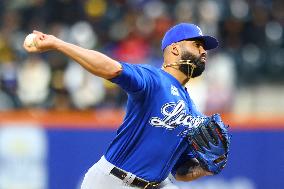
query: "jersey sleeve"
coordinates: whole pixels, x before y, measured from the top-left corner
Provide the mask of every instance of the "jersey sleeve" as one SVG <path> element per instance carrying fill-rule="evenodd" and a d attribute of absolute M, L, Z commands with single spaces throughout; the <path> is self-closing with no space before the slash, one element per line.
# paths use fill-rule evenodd
<path fill-rule="evenodd" d="M 154 79 L 154 74 L 150 69 L 146 67 L 141 65 L 137 65 L 126 63 L 120 62 L 122 66 L 122 72 L 117 77 L 110 79 L 110 81 L 117 84 L 124 90 L 128 93 L 135 93 L 139 92 L 144 91 L 148 88 L 153 87 L 155 86 L 157 82 L 155 78 Z"/>

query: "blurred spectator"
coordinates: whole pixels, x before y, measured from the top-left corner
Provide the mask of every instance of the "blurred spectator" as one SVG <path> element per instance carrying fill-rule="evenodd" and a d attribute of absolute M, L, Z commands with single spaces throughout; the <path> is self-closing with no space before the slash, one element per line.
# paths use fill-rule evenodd
<path fill-rule="evenodd" d="M 70 94 L 76 108 L 83 110 L 100 104 L 104 98 L 105 94 L 105 89 L 103 83 L 103 79 L 99 78 L 100 77 L 95 76 L 88 72 L 79 65 L 73 62 L 70 62 L 65 72 L 64 79 L 64 84 L 66 87 L 69 93 Z"/>
<path fill-rule="evenodd" d="M 18 88 L 17 81 L 17 67 L 15 63 L 13 62 L 6 62 L 1 65 L 0 66 L 0 70 L 1 86 L 0 84 L 2 91 L 3 89 L 3 96 L 5 93 L 6 98 L 12 98 L 8 101 L 12 100 L 13 104 L 12 107 L 19 107 L 20 105 L 17 94 L 17 86 Z"/>
<path fill-rule="evenodd" d="M 13 102 L 11 98 L 7 94 L 0 90 L 0 111 L 9 110 L 13 110 L 14 108 L 15 107 Z"/>
<path fill-rule="evenodd" d="M 78 21 L 80 22 L 76 22 L 70 29 L 70 38 L 71 42 L 80 46 L 84 48 L 91 49 L 92 49 L 96 46 L 97 42 L 97 38 L 96 34 L 93 30 L 91 25 L 89 23 L 82 21 Z"/>
<path fill-rule="evenodd" d="M 149 54 L 149 45 L 142 37 L 135 35 L 132 36 L 130 36 L 126 39 L 121 42 L 114 51 L 113 53 L 115 58 L 122 61 L 134 63 L 145 63 L 145 58 L 146 60 Z"/>
<path fill-rule="evenodd" d="M 51 75 L 50 69 L 46 62 L 39 57 L 37 56 L 30 56 L 23 64 L 20 68 L 19 66 L 18 75 L 18 87 L 17 94 L 19 97 L 23 105 L 28 107 L 32 107 L 43 106 L 46 99 L 49 93 L 49 86 Z"/>
<path fill-rule="evenodd" d="M 206 112 L 213 112 L 224 113 L 231 112 L 234 101 L 234 95 L 236 91 L 236 83 L 235 79 L 236 79 L 235 63 L 233 59 L 226 53 L 219 53 L 210 58 L 207 64 L 207 70 L 206 79 L 208 87 L 206 92 L 207 96 L 206 101 Z"/>

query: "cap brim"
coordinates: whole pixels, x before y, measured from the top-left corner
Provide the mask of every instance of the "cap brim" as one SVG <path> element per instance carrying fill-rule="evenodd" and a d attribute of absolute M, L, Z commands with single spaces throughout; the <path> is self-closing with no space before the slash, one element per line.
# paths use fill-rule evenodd
<path fill-rule="evenodd" d="M 201 37 L 197 37 L 203 40 L 204 42 L 204 44 L 205 50 L 215 49 L 214 48 L 218 47 L 218 40 L 215 38 L 211 36 L 199 36 Z"/>

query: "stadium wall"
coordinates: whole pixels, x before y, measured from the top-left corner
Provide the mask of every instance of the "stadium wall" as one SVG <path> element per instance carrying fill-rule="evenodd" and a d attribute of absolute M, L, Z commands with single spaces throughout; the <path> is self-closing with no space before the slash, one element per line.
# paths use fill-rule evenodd
<path fill-rule="evenodd" d="M 65 188 L 74 189 L 78 189 L 85 173 L 101 156 L 114 136 L 117 126 L 122 121 L 123 111 L 116 111 L 105 110 L 94 112 L 46 112 L 32 111 L 4 112 L 0 113 L 0 168 L 0 188 L 6 189 L 19 187 L 24 188 L 53 189 L 60 189 Z M 217 176 L 205 178 L 189 183 L 178 182 L 182 189 L 188 188 L 193 189 L 201 188 L 206 189 L 226 189 L 230 188 L 237 189 L 279 189 L 283 188 L 284 182 L 284 166 L 283 162 L 284 156 L 284 123 L 281 116 L 277 117 L 249 116 L 243 117 L 228 115 L 223 115 L 224 119 L 231 124 L 232 138 L 232 142 L 228 165 L 224 171 Z"/>

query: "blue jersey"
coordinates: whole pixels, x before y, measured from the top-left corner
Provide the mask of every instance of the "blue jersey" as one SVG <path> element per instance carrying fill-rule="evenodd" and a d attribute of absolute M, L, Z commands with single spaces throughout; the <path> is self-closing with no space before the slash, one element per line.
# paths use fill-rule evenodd
<path fill-rule="evenodd" d="M 178 80 L 168 73 L 161 69 L 148 65 L 134 65 L 125 63 L 121 63 L 123 68 L 121 74 L 111 80 L 127 92 L 128 98 L 126 109 L 126 114 L 123 122 L 117 131 L 117 135 L 110 145 L 105 155 L 107 160 L 118 167 L 134 174 L 146 180 L 151 181 L 160 182 L 164 180 L 173 169 L 178 160 L 186 160 L 186 158 L 191 157 L 191 153 L 188 147 L 187 134 L 194 127 L 204 121 L 204 116 L 197 111 L 188 93 Z"/>

